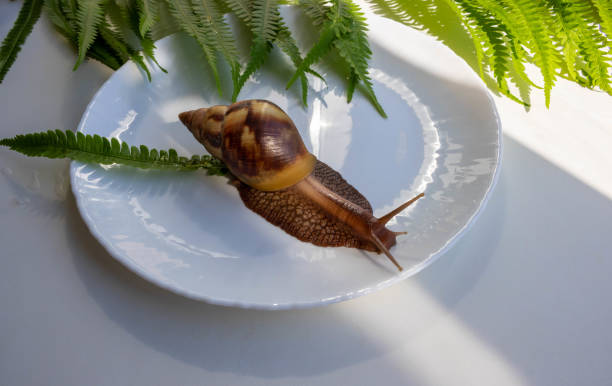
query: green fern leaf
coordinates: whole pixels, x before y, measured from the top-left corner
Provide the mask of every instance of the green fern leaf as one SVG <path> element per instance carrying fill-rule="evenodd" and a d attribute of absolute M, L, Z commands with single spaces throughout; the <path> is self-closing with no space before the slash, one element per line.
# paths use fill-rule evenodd
<path fill-rule="evenodd" d="M 214 46 L 218 52 L 220 52 L 226 61 L 230 66 L 232 78 L 234 81 L 234 90 L 237 86 L 237 80 L 240 71 L 240 67 L 236 48 L 231 35 L 231 31 L 213 0 L 192 0 L 192 4 L 195 14 L 200 20 L 200 28 L 204 34 L 209 44 Z"/>
<path fill-rule="evenodd" d="M 106 47 L 102 44 L 95 44 L 88 50 L 87 56 L 93 59 L 97 60 L 107 66 L 113 70 L 118 70 L 124 62 L 120 60 L 110 52 L 110 48 Z"/>
<path fill-rule="evenodd" d="M 34 25 L 40 16 L 43 3 L 43 0 L 25 0 L 21 8 L 17 18 L 12 28 L 4 39 L 0 48 L 0 83 L 3 81 L 4 77 L 16 59 L 21 47 L 32 30 Z"/>
<path fill-rule="evenodd" d="M 156 23 L 151 27 L 150 32 L 150 36 L 152 41 L 156 41 L 164 37 L 168 36 L 172 34 L 180 31 L 181 29 L 176 20 L 172 15 L 169 9 L 168 4 L 164 1 L 156 0 L 156 3 L 158 19 Z"/>
<path fill-rule="evenodd" d="M 304 74 L 305 70 L 322 57 L 333 47 L 348 65 L 349 77 L 349 84 L 347 99 L 351 100 L 358 79 L 363 85 L 363 90 L 369 98 L 381 116 L 386 117 L 384 110 L 376 98 L 368 72 L 368 61 L 372 54 L 367 39 L 367 28 L 364 16 L 357 5 L 350 0 L 321 1 L 315 0 L 302 0 L 300 4 L 308 15 L 312 18 L 315 25 L 319 25 L 322 29 L 319 39 L 307 54 L 304 60 L 289 82 L 288 87 L 300 76 Z"/>
<path fill-rule="evenodd" d="M 248 79 L 264 62 L 272 48 L 270 43 L 259 38 L 255 38 L 251 45 L 250 58 L 244 70 L 238 79 L 237 85 L 234 89 L 232 97 L 232 102 L 236 102 L 238 96 L 242 88 Z"/>
<path fill-rule="evenodd" d="M 73 44 L 74 48 L 78 46 L 78 39 L 77 34 L 75 29 L 73 29 L 72 25 L 65 13 L 61 4 L 61 0 L 45 0 L 44 5 L 45 12 L 54 26 L 56 30 L 69 40 L 69 42 Z"/>
<path fill-rule="evenodd" d="M 328 13 L 331 7 L 331 3 L 326 0 L 299 0 L 298 4 L 304 11 L 312 20 L 315 26 L 320 26 L 328 20 Z"/>
<path fill-rule="evenodd" d="M 359 82 L 359 78 L 356 72 L 352 69 L 348 79 L 347 96 L 347 103 L 351 103 L 353 95 L 358 82 Z"/>
<path fill-rule="evenodd" d="M 479 75 L 484 79 L 484 71 L 483 62 L 485 58 L 485 54 L 480 41 L 478 40 L 477 35 L 478 35 L 473 26 L 465 18 L 461 9 L 458 5 L 454 0 L 444 0 L 447 5 L 455 14 L 472 39 L 473 45 L 475 52 L 477 60 L 479 71 Z"/>
<path fill-rule="evenodd" d="M 85 58 L 87 51 L 91 45 L 93 43 L 98 31 L 98 25 L 102 22 L 104 15 L 101 0 L 80 1 L 76 14 L 78 25 L 78 58 L 73 70 L 76 70 Z"/>
<path fill-rule="evenodd" d="M 605 43 L 605 38 L 603 38 L 596 32 L 587 30 L 586 33 L 590 33 L 586 38 L 580 41 L 579 46 L 579 52 L 584 57 L 586 70 L 590 76 L 592 85 L 596 86 L 612 95 L 611 80 L 611 76 L 609 71 L 610 67 L 610 58 L 605 53 L 606 48 Z"/>
<path fill-rule="evenodd" d="M 157 5 L 155 0 L 138 0 L 139 20 L 140 18 L 139 27 L 140 37 L 146 37 L 147 33 L 151 30 L 152 26 L 156 23 L 159 17 L 158 10 L 159 12 L 159 8 Z"/>
<path fill-rule="evenodd" d="M 368 61 L 371 57 L 372 53 L 369 47 L 367 39 L 367 28 L 364 15 L 356 4 L 349 0 L 338 0 L 335 6 L 339 8 L 337 12 L 339 16 L 340 28 L 345 31 L 341 38 L 335 40 L 334 45 L 338 51 L 339 55 L 348 63 L 354 76 L 364 85 L 366 94 L 369 98 L 381 116 L 387 117 L 386 113 L 378 101 L 372 87 L 372 83 L 368 73 Z M 348 97 L 352 98 L 352 92 Z"/>
<path fill-rule="evenodd" d="M 67 158 L 80 162 L 104 164 L 117 164 L 146 169 L 189 170 L 205 169 L 209 175 L 226 175 L 230 172 L 221 161 L 209 155 L 194 156 L 190 159 L 179 157 L 174 149 L 165 150 L 149 149 L 143 145 L 139 147 L 129 145 L 114 138 L 109 140 L 98 135 L 85 135 L 79 132 L 75 135 L 72 131 L 49 130 L 44 132 L 21 135 L 0 140 L 0 145 L 9 147 L 10 149 L 26 155 L 50 158 Z"/>
<path fill-rule="evenodd" d="M 549 28 L 551 15 L 547 7 L 542 3 L 529 0 L 508 0 L 507 4 L 512 20 L 512 24 L 517 32 L 516 36 L 520 38 L 533 53 L 533 59 L 535 63 L 540 69 L 544 82 L 545 105 L 548 107 L 550 103 L 550 93 L 556 77 L 556 68 L 558 68 L 559 55 L 554 45 Z"/>
<path fill-rule="evenodd" d="M 130 57 L 130 59 L 140 67 L 142 71 L 146 74 L 147 78 L 150 82 L 152 79 L 150 71 L 147 66 L 142 55 L 138 52 L 133 52 Z"/>
<path fill-rule="evenodd" d="M 278 9 L 278 5 L 276 0 L 252 0 L 252 14 L 250 26 L 252 31 L 255 36 L 261 38 L 266 41 L 271 42 L 275 40 L 279 25 L 280 17 Z"/>
<path fill-rule="evenodd" d="M 248 62 L 244 71 L 241 75 L 238 81 L 238 86 L 235 90 L 233 95 L 232 100 L 236 100 L 239 93 L 246 81 L 265 61 L 272 47 L 272 43 L 277 45 L 291 60 L 296 68 L 300 65 L 303 60 L 296 43 L 289 30 L 281 18 L 277 8 L 277 4 L 271 3 L 265 4 L 260 1 L 257 5 L 253 1 L 245 0 L 225 0 L 225 5 L 253 32 L 254 36 L 252 43 Z M 307 106 L 308 82 L 306 76 L 302 75 L 300 78 L 302 89 L 302 103 Z M 267 44 L 263 44 L 261 40 L 260 34 L 263 34 L 262 30 L 268 30 L 268 37 L 274 34 L 274 42 L 267 40 Z M 307 71 L 321 78 L 321 75 L 309 68 Z M 256 13 L 253 9 L 259 9 Z M 265 10 L 267 6 L 267 14 Z"/>
<path fill-rule="evenodd" d="M 596 7 L 601 23 L 600 23 L 603 33 L 607 36 L 608 40 L 608 47 L 612 46 L 612 28 L 612 0 L 592 0 L 593 5 Z"/>
<path fill-rule="evenodd" d="M 553 22 L 549 27 L 556 37 L 563 52 L 563 62 L 565 66 L 565 71 L 571 80 L 576 80 L 576 63 L 578 52 L 578 48 L 579 34 L 576 27 L 580 25 L 581 21 L 577 13 L 573 12 L 572 8 L 572 4 L 561 0 L 546 0 L 553 11 Z"/>
<path fill-rule="evenodd" d="M 129 3 L 117 1 L 109 1 L 105 3 L 105 11 L 107 18 L 118 37 L 120 39 L 128 45 L 131 50 L 135 51 L 140 49 L 140 43 L 141 39 L 138 30 L 137 11 L 132 8 Z"/>
<path fill-rule="evenodd" d="M 603 34 L 598 25 L 591 23 L 580 23 L 576 28 L 579 32 L 579 39 L 578 43 L 579 51 L 579 55 L 584 62 L 581 70 L 587 73 L 589 81 L 587 86 L 591 87 L 596 86 L 612 95 L 611 76 L 609 70 L 612 64 L 610 56 L 610 37 Z M 593 4 L 590 2 L 578 2 L 573 4 L 573 11 L 580 15 L 583 20 L 588 20 L 593 12 Z M 599 6 L 604 9 L 601 27 L 606 29 L 604 20 L 606 12 L 604 2 L 599 2 Z M 608 14 L 612 5 L 608 3 Z M 609 13 L 606 17 L 610 18 Z"/>
<path fill-rule="evenodd" d="M 296 68 L 300 66 L 303 60 L 296 42 L 292 36 L 290 31 L 281 19 L 279 22 L 279 27 L 275 42 L 282 51 L 289 57 Z M 307 106 L 308 89 L 308 81 L 306 76 L 303 73 L 300 77 L 302 96 L 302 102 L 304 106 Z M 307 69 L 306 72 L 309 72 L 322 79 L 322 76 L 312 69 Z"/>
<path fill-rule="evenodd" d="M 276 39 L 281 23 L 282 23 L 278 9 L 278 4 L 276 0 L 252 0 L 251 5 L 251 16 L 242 18 L 250 28 L 253 34 L 249 59 L 242 74 L 239 77 L 231 99 L 235 102 L 242 88 L 250 76 L 263 65 L 271 50 Z M 238 5 L 236 4 L 230 4 L 230 7 Z M 241 12 L 245 11 L 241 8 Z M 245 4 L 239 5 L 244 6 Z"/>
<path fill-rule="evenodd" d="M 123 42 L 119 36 L 115 32 L 111 30 L 106 22 L 103 22 L 99 27 L 99 37 L 103 39 L 104 42 L 110 46 L 120 59 L 124 62 L 130 59 L 131 54 L 130 49 L 125 42 Z"/>
<path fill-rule="evenodd" d="M 485 48 L 485 54 L 499 87 L 503 89 L 503 83 L 511 60 L 509 48 L 504 44 L 506 35 L 505 26 L 485 9 L 474 6 L 468 1 L 463 1 L 459 0 L 458 3 L 465 12 L 467 17 L 473 20 L 474 26 L 472 32 L 478 39 Z"/>
<path fill-rule="evenodd" d="M 307 69 L 324 56 L 331 50 L 333 41 L 335 37 L 335 30 L 333 25 L 326 25 L 321 32 L 318 40 L 309 51 L 302 62 L 298 67 L 286 86 L 287 90 L 299 77 L 303 76 Z"/>
<path fill-rule="evenodd" d="M 211 68 L 219 95 L 222 95 L 221 83 L 217 63 L 217 59 L 216 50 L 213 44 L 208 39 L 205 32 L 202 29 L 198 19 L 193 11 L 191 2 L 188 0 L 167 0 L 171 13 L 175 18 L 182 30 L 195 39 L 202 49 L 209 65 Z"/>
<path fill-rule="evenodd" d="M 154 49 L 156 48 L 154 44 L 152 39 L 146 37 L 141 40 L 142 50 L 146 57 L 147 57 L 153 61 L 158 67 L 162 72 L 167 73 L 167 70 L 163 67 L 160 64 L 157 60 L 154 55 Z"/>
<path fill-rule="evenodd" d="M 228 8 L 243 22 L 248 26 L 250 26 L 250 24 L 252 13 L 252 4 L 251 0 L 224 0 L 224 5 Z"/>

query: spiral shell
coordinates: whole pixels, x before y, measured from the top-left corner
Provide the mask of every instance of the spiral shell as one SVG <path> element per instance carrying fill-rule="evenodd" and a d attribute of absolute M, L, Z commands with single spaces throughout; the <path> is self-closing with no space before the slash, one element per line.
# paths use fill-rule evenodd
<path fill-rule="evenodd" d="M 181 120 L 212 155 L 222 160 L 227 166 L 234 176 L 253 188 L 263 191 L 276 191 L 292 186 L 310 174 L 315 167 L 316 159 L 306 148 L 293 122 L 286 113 L 275 104 L 264 100 L 246 100 L 227 106 L 218 106 L 185 112 L 179 115 Z"/>

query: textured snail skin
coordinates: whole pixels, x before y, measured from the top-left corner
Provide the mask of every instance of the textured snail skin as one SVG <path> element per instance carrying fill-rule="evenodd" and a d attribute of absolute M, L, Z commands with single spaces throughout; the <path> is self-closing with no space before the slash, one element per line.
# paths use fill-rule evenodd
<path fill-rule="evenodd" d="M 215 106 L 180 113 L 179 118 L 199 142 L 203 144 L 210 154 L 222 160 L 236 179 L 232 180 L 245 206 L 298 239 L 322 246 L 341 246 L 358 248 L 385 254 L 401 271 L 402 269 L 388 250 L 396 243 L 396 235 L 403 233 L 391 231 L 384 226 L 392 217 L 423 195 L 418 196 L 379 219 L 374 217 L 370 203 L 337 172 L 308 152 L 292 120 L 276 105 L 266 100 L 246 100 L 227 106 Z"/>

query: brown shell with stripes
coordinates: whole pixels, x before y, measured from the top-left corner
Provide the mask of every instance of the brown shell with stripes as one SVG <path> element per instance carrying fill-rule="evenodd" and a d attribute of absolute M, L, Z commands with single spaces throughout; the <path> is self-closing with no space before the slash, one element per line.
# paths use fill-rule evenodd
<path fill-rule="evenodd" d="M 309 175 L 315 167 L 316 159 L 306 148 L 295 125 L 283 110 L 273 103 L 263 100 L 246 100 L 227 106 L 214 106 L 207 109 L 200 109 L 195 111 L 190 121 L 195 130 L 194 135 L 206 148 L 210 153 L 224 162 L 233 175 L 248 185 L 262 191 L 275 191 L 289 187 Z"/>
<path fill-rule="evenodd" d="M 419 195 L 381 218 L 374 217 L 369 201 L 352 186 L 337 172 L 308 152 L 293 122 L 282 109 L 273 103 L 265 100 L 245 100 L 226 106 L 216 106 L 183 112 L 178 116 L 199 142 L 203 144 L 210 154 L 222 160 L 233 175 L 232 182 L 237 188 L 245 206 L 298 239 L 321 246 L 341 246 L 358 248 L 385 254 L 398 268 L 402 269 L 388 250 L 396 243 L 396 236 L 405 232 L 392 232 L 384 226 L 389 220 L 423 195 Z"/>

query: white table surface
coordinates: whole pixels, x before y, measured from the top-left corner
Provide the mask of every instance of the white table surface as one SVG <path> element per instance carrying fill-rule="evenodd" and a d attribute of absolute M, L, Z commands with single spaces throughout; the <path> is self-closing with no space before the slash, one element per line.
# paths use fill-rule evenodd
<path fill-rule="evenodd" d="M 420 274 L 382 291 L 361 298 L 316 309 L 268 312 L 226 308 L 189 300 L 155 287 L 121 266 L 91 236 L 79 214 L 69 188 L 68 161 L 29 159 L 4 148 L 0 150 L 0 385 L 294 385 L 382 384 L 387 385 L 612 385 L 612 303 L 612 253 L 609 248 L 612 229 L 612 97 L 560 81 L 553 92 L 551 109 L 545 110 L 541 94 L 533 93 L 533 109 L 528 113 L 508 99 L 495 98 L 504 128 L 504 154 L 500 179 L 487 206 L 470 231 L 446 254 Z M 78 70 L 72 73 L 73 53 L 45 20 L 38 23 L 0 89 L 1 138 L 48 128 L 75 128 L 90 98 L 111 72 L 92 60 Z M 4 37 L 14 21 L 21 2 L 0 3 L 0 36 Z"/>

